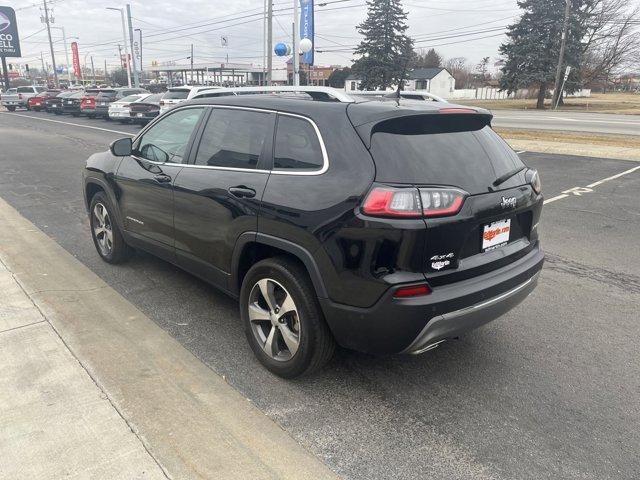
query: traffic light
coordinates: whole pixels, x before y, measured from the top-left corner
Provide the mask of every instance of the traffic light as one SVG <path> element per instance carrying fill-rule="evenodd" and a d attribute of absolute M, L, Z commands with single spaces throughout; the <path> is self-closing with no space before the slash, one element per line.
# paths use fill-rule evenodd
<path fill-rule="evenodd" d="M 29 65 L 27 64 L 25 64 L 25 68 L 26 72 L 29 72 Z"/>
<path fill-rule="evenodd" d="M 8 66 L 10 71 L 14 70 L 13 69 L 13 64 L 9 63 Z"/>

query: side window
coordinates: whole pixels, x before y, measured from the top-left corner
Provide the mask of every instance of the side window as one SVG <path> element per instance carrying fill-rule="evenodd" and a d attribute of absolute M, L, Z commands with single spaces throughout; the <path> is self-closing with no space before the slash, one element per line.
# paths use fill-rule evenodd
<path fill-rule="evenodd" d="M 143 135 L 137 145 L 135 154 L 148 160 L 159 162 L 181 163 L 190 138 L 204 109 L 202 108 L 189 108 L 179 110 L 169 115 L 162 119 Z"/>
<path fill-rule="evenodd" d="M 196 158 L 197 165 L 250 169 L 256 168 L 266 140 L 272 131 L 273 114 L 250 111 L 223 109 L 215 108 L 212 113 L 203 132 Z"/>
<path fill-rule="evenodd" d="M 278 121 L 275 144 L 274 165 L 274 170 L 318 170 L 322 168 L 324 164 L 324 159 L 318 136 L 312 124 L 308 121 L 300 118 L 280 115 Z"/>

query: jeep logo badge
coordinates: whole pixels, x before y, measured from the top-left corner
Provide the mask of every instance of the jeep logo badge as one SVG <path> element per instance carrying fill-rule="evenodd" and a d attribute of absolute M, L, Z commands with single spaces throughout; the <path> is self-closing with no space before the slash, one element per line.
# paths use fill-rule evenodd
<path fill-rule="evenodd" d="M 515 208 L 517 200 L 516 197 L 505 197 L 503 195 L 500 203 L 501 207 L 505 209 L 508 208 Z"/>

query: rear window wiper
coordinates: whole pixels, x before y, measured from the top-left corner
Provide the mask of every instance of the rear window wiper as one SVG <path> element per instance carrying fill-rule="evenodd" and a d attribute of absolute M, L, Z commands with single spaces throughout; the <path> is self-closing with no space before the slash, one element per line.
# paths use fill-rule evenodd
<path fill-rule="evenodd" d="M 493 182 L 493 186 L 496 187 L 500 185 L 527 168 L 526 166 L 521 166 L 500 176 Z"/>

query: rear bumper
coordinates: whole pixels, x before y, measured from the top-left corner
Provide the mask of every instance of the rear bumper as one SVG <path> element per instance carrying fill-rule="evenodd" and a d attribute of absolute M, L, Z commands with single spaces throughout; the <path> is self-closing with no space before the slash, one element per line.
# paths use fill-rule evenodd
<path fill-rule="evenodd" d="M 474 278 L 435 288 L 430 295 L 405 299 L 395 299 L 391 289 L 371 308 L 358 308 L 334 303 L 327 299 L 320 299 L 324 314 L 338 343 L 347 348 L 370 353 L 384 354 L 393 353 L 421 353 L 444 341 L 479 327 L 501 316 L 522 302 L 535 288 L 544 260 L 544 253 L 537 247 L 524 257 L 502 268 Z"/>

